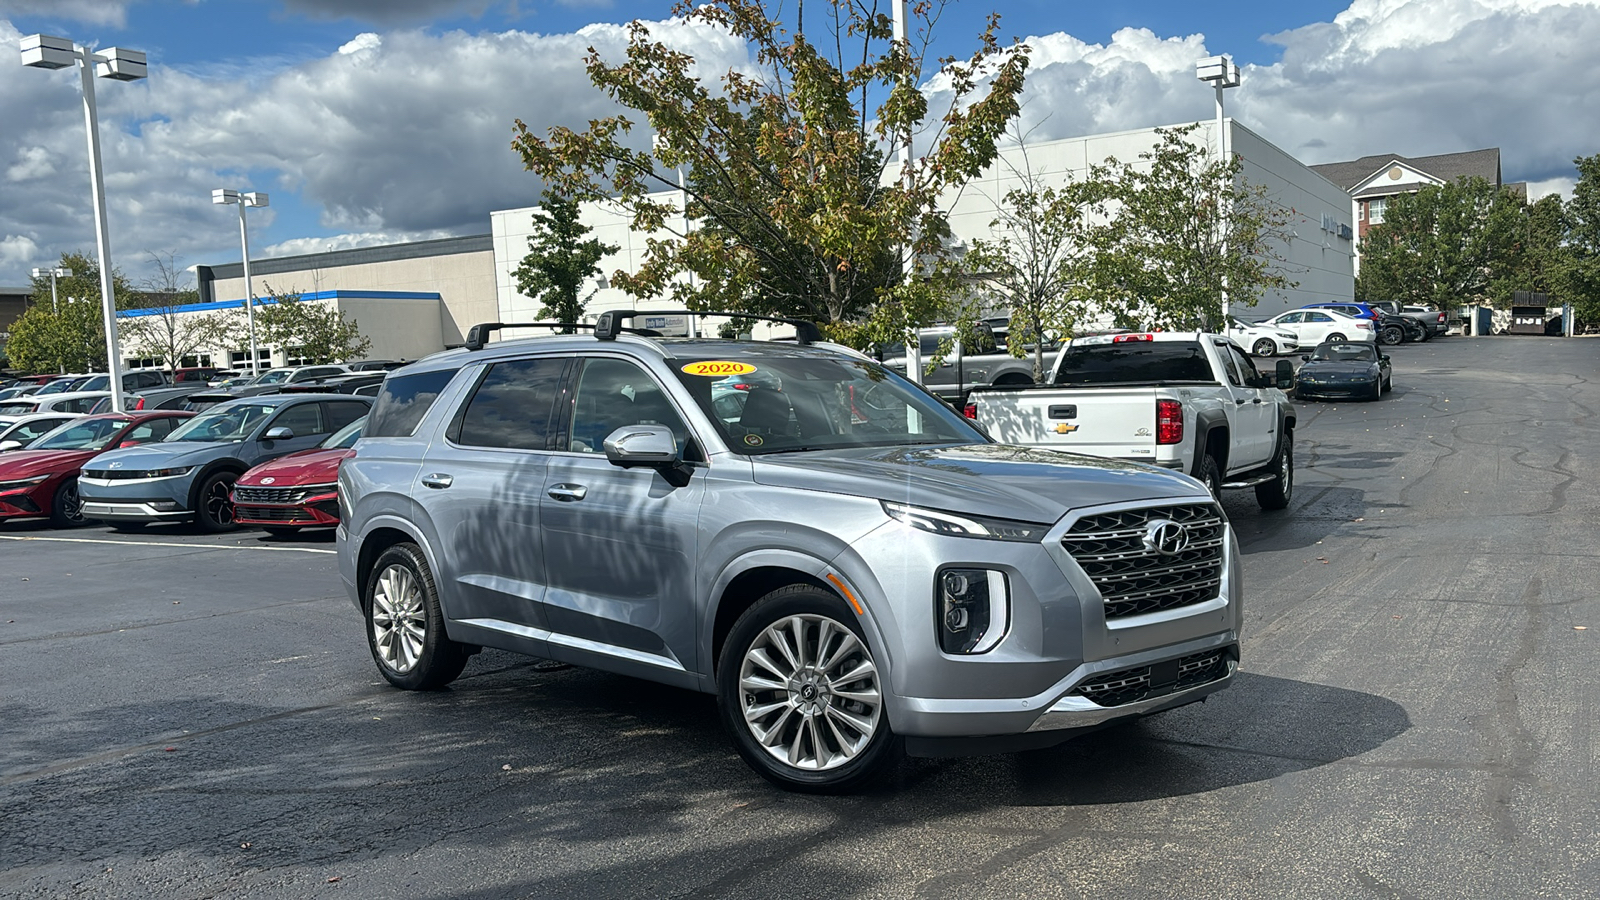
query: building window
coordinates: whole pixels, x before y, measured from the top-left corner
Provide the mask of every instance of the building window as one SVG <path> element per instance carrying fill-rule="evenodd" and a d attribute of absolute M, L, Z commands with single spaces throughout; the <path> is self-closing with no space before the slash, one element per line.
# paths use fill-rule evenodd
<path fill-rule="evenodd" d="M 229 358 L 231 368 L 249 367 L 249 349 L 230 351 Z M 267 367 L 271 368 L 271 353 L 269 349 L 257 348 L 257 360 Z"/>
<path fill-rule="evenodd" d="M 288 367 L 307 365 L 314 364 L 316 361 L 305 356 L 305 351 L 304 347 L 288 347 L 284 349 L 285 360 L 284 365 Z"/>
<path fill-rule="evenodd" d="M 202 354 L 186 356 L 180 361 L 180 368 L 209 368 L 213 366 L 211 354 L 207 353 Z M 247 353 L 243 356 L 247 358 Z"/>
<path fill-rule="evenodd" d="M 1375 225 L 1383 222 L 1387 198 L 1383 197 L 1379 197 L 1371 199 L 1367 203 L 1367 220 L 1369 224 Z"/>

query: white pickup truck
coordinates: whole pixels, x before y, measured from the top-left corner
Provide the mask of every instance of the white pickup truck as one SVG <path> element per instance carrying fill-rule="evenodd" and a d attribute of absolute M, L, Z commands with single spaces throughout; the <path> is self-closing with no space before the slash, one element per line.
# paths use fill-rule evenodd
<path fill-rule="evenodd" d="M 1112 334 L 1076 339 L 1062 347 L 1046 384 L 1020 387 L 994 386 L 973 388 L 965 413 L 1001 443 L 1136 461 L 1189 473 L 1217 495 L 1222 489 L 1254 487 L 1262 509 L 1283 509 L 1289 504 L 1293 485 L 1293 435 L 1297 413 L 1284 392 L 1293 382 L 1292 364 L 1281 359 L 1273 373 L 1259 373 L 1250 357 L 1229 337 L 1205 333 Z"/>

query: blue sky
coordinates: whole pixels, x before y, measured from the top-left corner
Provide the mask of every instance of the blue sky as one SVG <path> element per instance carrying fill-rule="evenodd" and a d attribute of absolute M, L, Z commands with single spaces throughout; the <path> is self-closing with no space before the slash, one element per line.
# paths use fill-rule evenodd
<path fill-rule="evenodd" d="M 175 253 L 185 266 L 237 260 L 235 219 L 208 201 L 212 187 L 268 190 L 274 205 L 251 213 L 252 248 L 267 256 L 488 231 L 488 211 L 533 203 L 539 187 L 510 153 L 511 119 L 575 126 L 611 111 L 584 80 L 579 60 L 588 46 L 619 50 L 622 22 L 667 18 L 667 2 L 551 0 L 0 0 L 0 44 L 37 31 L 148 51 L 152 78 L 134 85 L 99 82 L 116 265 L 136 277 L 147 271 L 149 253 Z M 1245 67 L 1245 85 L 1230 95 L 1230 113 L 1308 164 L 1386 152 L 1419 155 L 1500 146 L 1507 179 L 1537 181 L 1540 190 L 1570 190 L 1572 157 L 1600 152 L 1592 125 L 1600 78 L 1590 61 L 1600 37 L 1600 0 L 1341 0 L 1103 3 L 1033 0 L 982 3 L 957 0 L 940 20 L 935 52 L 966 55 L 991 8 L 1002 13 L 1002 36 L 1034 39 L 1024 119 L 1046 139 L 1209 117 L 1211 94 L 1191 74 L 1195 57 L 1226 51 Z M 83 212 L 87 178 L 75 79 L 70 73 L 0 69 L 0 274 L 0 284 L 22 283 L 28 268 L 93 244 Z M 704 34 L 681 32 L 672 39 L 712 66 L 738 65 L 743 51 Z"/>

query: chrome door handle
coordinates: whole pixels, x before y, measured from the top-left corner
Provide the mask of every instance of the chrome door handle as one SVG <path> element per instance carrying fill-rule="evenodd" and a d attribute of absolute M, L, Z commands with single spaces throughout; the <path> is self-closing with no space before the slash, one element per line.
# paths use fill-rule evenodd
<path fill-rule="evenodd" d="M 436 489 L 444 489 L 450 487 L 454 480 L 451 475 L 439 473 L 433 473 L 421 477 L 420 481 L 426 487 Z"/>
<path fill-rule="evenodd" d="M 547 493 L 550 497 L 559 501 L 568 502 L 583 500 L 586 495 L 586 486 L 574 484 L 559 484 L 548 489 Z"/>

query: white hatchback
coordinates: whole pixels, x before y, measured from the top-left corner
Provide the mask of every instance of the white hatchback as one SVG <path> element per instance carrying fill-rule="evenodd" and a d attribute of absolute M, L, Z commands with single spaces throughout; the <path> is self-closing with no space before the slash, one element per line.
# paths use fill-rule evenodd
<path fill-rule="evenodd" d="M 1262 322 L 1262 326 L 1287 330 L 1297 335 L 1302 346 L 1315 346 L 1324 342 L 1362 341 L 1371 342 L 1376 341 L 1376 334 L 1371 321 L 1324 309 L 1302 309 L 1285 312 Z"/>

